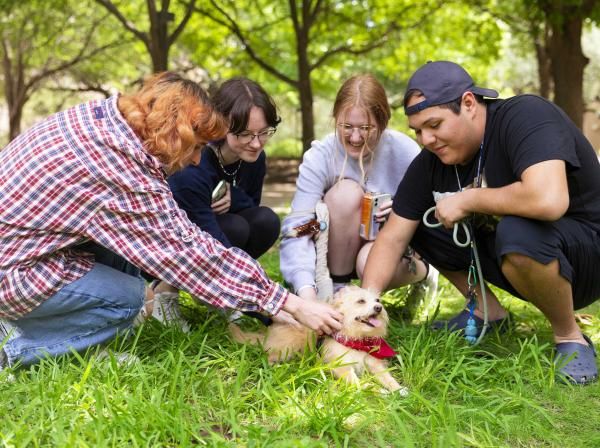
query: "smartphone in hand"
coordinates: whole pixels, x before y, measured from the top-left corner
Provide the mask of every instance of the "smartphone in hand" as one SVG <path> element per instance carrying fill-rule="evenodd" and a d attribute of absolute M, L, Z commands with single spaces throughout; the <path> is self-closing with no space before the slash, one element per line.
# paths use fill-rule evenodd
<path fill-rule="evenodd" d="M 218 183 L 212 192 L 212 201 L 213 203 L 224 197 L 227 191 L 227 184 L 226 180 L 222 179 Z"/>

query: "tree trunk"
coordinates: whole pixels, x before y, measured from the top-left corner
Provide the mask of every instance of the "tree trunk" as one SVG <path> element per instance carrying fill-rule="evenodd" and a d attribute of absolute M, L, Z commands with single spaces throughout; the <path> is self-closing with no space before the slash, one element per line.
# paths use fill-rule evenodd
<path fill-rule="evenodd" d="M 174 15 L 168 11 L 168 3 L 159 11 L 154 11 L 154 17 L 151 17 L 150 34 L 151 57 L 152 59 L 154 73 L 156 73 L 168 70 L 169 37 L 168 32 L 168 23 L 174 19 Z"/>
<path fill-rule="evenodd" d="M 162 45 L 158 42 L 152 41 L 153 49 L 152 47 L 151 55 L 153 67 L 153 72 L 156 73 L 162 72 L 168 70 L 168 48 L 165 50 Z"/>
<path fill-rule="evenodd" d="M 551 36 L 549 42 L 549 53 L 552 61 L 551 67 L 554 84 L 554 102 L 563 109 L 579 128 L 582 128 L 584 110 L 583 89 L 583 79 L 584 69 L 590 60 L 582 53 L 581 40 L 583 19 L 579 17 L 567 17 L 560 21 L 551 24 Z"/>
<path fill-rule="evenodd" d="M 9 106 L 9 141 L 11 141 L 18 136 L 21 132 L 21 122 L 24 104 L 20 103 Z"/>
<path fill-rule="evenodd" d="M 312 88 L 310 80 L 310 72 L 305 75 L 300 77 L 299 88 L 300 106 L 302 125 L 302 153 L 306 152 L 309 149 L 314 138 L 314 124 L 313 101 L 313 97 Z"/>
<path fill-rule="evenodd" d="M 302 154 L 310 148 L 311 144 L 314 139 L 314 124 L 313 101 L 313 96 L 311 78 L 311 70 L 308 58 L 308 49 L 309 41 L 308 30 L 305 28 L 300 28 L 296 34 L 297 43 L 296 41 L 298 60 L 298 89 L 300 102 L 300 106 L 302 126 Z"/>
<path fill-rule="evenodd" d="M 550 94 L 552 90 L 552 81 L 551 60 L 548 53 L 549 37 L 549 29 L 547 24 L 544 24 L 542 35 L 534 36 L 534 44 L 538 68 L 539 90 L 539 95 L 550 100 Z"/>

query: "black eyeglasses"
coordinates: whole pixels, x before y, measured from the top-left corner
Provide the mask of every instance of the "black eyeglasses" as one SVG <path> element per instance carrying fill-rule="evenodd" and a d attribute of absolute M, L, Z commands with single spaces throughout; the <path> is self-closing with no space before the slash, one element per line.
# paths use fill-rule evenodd
<path fill-rule="evenodd" d="M 234 134 L 239 142 L 243 144 L 248 144 L 252 142 L 254 138 L 258 138 L 259 142 L 263 144 L 267 141 L 273 136 L 276 131 L 276 128 L 268 128 L 256 134 L 249 131 L 245 131 L 237 134 Z"/>

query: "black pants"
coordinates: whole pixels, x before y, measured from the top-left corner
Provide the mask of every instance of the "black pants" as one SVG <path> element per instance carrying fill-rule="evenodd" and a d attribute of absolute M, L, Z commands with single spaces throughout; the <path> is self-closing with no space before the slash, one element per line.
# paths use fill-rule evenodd
<path fill-rule="evenodd" d="M 597 272 L 600 261 L 600 233 L 590 224 L 571 218 L 566 217 L 553 222 L 547 222 L 506 215 L 500 220 L 495 231 L 476 231 L 475 236 L 484 278 L 487 281 L 517 297 L 523 298 L 514 288 L 502 273 L 501 269 L 502 257 L 510 253 L 518 253 L 531 258 L 543 264 L 547 264 L 554 260 L 559 260 L 560 275 L 572 284 L 574 308 L 580 309 L 596 301 L 600 296 L 600 276 Z M 411 246 L 430 263 L 438 269 L 452 271 L 467 271 L 471 258 L 471 248 L 460 248 L 453 243 L 452 231 L 441 228 L 430 229 L 426 227 L 421 223 L 411 242 Z M 458 238 L 463 241 L 462 231 Z"/>
<path fill-rule="evenodd" d="M 108 266 L 119 271 L 135 277 L 141 277 L 141 270 L 119 255 L 93 241 L 89 241 L 72 247 L 73 249 L 80 250 L 83 252 L 92 253 L 94 256 L 95 262 Z"/>
<path fill-rule="evenodd" d="M 267 207 L 260 206 L 242 210 L 236 213 L 228 213 L 217 215 L 217 220 L 220 228 L 227 237 L 232 245 L 243 250 L 256 259 L 268 251 L 276 241 L 280 232 L 280 221 L 278 216 L 274 211 Z"/>

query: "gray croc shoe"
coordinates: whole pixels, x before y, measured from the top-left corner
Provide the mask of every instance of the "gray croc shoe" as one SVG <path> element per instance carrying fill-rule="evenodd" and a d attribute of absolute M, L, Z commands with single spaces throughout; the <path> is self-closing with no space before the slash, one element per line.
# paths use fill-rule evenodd
<path fill-rule="evenodd" d="M 582 336 L 588 342 L 589 346 L 574 342 L 556 343 L 556 351 L 555 362 L 560 365 L 558 372 L 560 380 L 566 381 L 575 384 L 584 385 L 598 380 L 598 367 L 596 361 L 596 352 L 593 343 L 587 335 Z M 566 364 L 562 365 L 565 359 L 570 359 Z"/>

